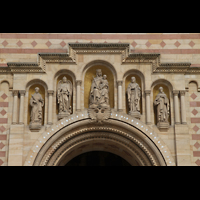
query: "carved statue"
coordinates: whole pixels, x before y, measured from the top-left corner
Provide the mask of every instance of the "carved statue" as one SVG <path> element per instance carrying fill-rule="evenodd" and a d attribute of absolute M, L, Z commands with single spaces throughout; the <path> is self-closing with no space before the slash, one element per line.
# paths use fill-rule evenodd
<path fill-rule="evenodd" d="M 131 77 L 131 83 L 128 85 L 127 90 L 128 103 L 129 107 L 130 111 L 129 109 L 129 114 L 132 115 L 137 118 L 140 118 L 140 102 L 141 92 L 141 88 L 139 86 L 136 82 L 136 81 L 135 77 Z"/>
<path fill-rule="evenodd" d="M 71 81 L 67 80 L 66 76 L 65 78 L 64 76 L 63 79 L 58 82 L 57 95 L 57 101 L 59 105 L 59 110 L 58 119 L 62 119 L 62 118 L 66 117 L 71 114 L 72 110 L 71 109 L 71 103 L 72 89 L 72 85 Z"/>
<path fill-rule="evenodd" d="M 157 122 L 158 122 L 157 124 L 158 128 L 168 128 L 169 126 L 168 117 L 169 119 L 169 100 L 166 95 L 163 91 L 163 87 L 159 87 L 159 95 L 158 93 L 154 101 L 154 106 L 157 106 Z"/>
<path fill-rule="evenodd" d="M 109 118 L 111 112 L 109 102 L 109 85 L 107 80 L 107 76 L 105 75 L 102 76 L 102 72 L 101 69 L 97 69 L 96 72 L 96 77 L 94 77 L 92 82 L 90 94 L 90 102 L 88 112 L 91 118 L 96 121 L 101 123 L 104 120 Z"/>
<path fill-rule="evenodd" d="M 37 86 L 35 89 L 35 92 L 32 96 L 30 100 L 30 104 L 32 108 L 31 111 L 31 117 L 30 126 L 29 126 L 31 130 L 36 131 L 37 131 L 41 128 L 42 122 L 42 108 L 44 105 L 44 101 L 40 93 L 39 94 L 39 89 Z"/>

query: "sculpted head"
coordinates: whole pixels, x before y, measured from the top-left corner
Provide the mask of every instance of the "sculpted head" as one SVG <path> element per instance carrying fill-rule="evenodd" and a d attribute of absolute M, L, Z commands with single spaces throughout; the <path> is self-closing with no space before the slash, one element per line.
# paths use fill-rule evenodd
<path fill-rule="evenodd" d="M 103 75 L 103 79 L 106 80 L 107 79 L 107 75 Z"/>
<path fill-rule="evenodd" d="M 162 93 L 163 91 L 163 87 L 159 87 L 159 92 Z"/>
<path fill-rule="evenodd" d="M 135 77 L 131 77 L 131 82 L 134 83 L 135 83 Z"/>
<path fill-rule="evenodd" d="M 97 77 L 101 77 L 102 76 L 102 72 L 101 69 L 97 69 L 96 71 L 96 75 Z"/>
<path fill-rule="evenodd" d="M 39 88 L 37 86 L 35 89 L 36 94 L 37 93 L 39 92 Z"/>
<path fill-rule="evenodd" d="M 63 83 L 66 83 L 67 81 L 67 79 L 64 75 L 63 79 Z"/>

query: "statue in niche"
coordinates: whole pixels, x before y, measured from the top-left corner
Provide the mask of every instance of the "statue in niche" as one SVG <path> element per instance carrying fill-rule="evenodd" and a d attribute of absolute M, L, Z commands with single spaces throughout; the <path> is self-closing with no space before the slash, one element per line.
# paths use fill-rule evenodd
<path fill-rule="evenodd" d="M 70 80 L 67 80 L 67 79 L 64 75 L 63 79 L 58 82 L 57 93 L 57 101 L 59 105 L 59 108 L 58 119 L 61 119 L 68 116 L 72 113 L 71 104 L 72 88 L 72 84 Z"/>
<path fill-rule="evenodd" d="M 44 105 L 44 100 L 39 92 L 39 88 L 37 86 L 35 89 L 35 92 L 32 96 L 30 100 L 30 104 L 32 108 L 31 111 L 31 117 L 30 124 L 29 126 L 30 130 L 35 131 L 39 131 L 41 129 L 42 123 L 42 119 L 43 113 L 42 108 Z"/>
<path fill-rule="evenodd" d="M 129 108 L 130 110 L 129 109 L 129 114 L 135 117 L 136 118 L 140 119 L 140 101 L 141 93 L 141 89 L 137 83 L 136 84 L 136 80 L 135 77 L 131 77 L 131 83 L 128 85 L 127 90 L 127 95 Z"/>
<path fill-rule="evenodd" d="M 89 102 L 90 100 L 88 112 L 91 119 L 95 121 L 100 123 L 105 120 L 109 118 L 111 111 L 109 103 L 109 85 L 107 80 L 107 76 L 105 75 L 102 76 L 102 72 L 101 69 L 97 69 L 96 72 L 96 77 L 93 77 L 91 88 Z"/>
<path fill-rule="evenodd" d="M 169 100 L 166 95 L 163 91 L 163 87 L 159 87 L 159 92 L 156 97 L 154 101 L 154 106 L 157 106 L 157 125 L 159 129 L 166 129 L 164 130 L 168 129 L 169 125 L 168 119 L 169 117 Z"/>

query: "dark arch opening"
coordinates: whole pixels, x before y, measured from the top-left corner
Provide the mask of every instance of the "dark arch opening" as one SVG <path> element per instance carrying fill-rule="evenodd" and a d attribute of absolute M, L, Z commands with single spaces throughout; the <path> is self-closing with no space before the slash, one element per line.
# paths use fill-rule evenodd
<path fill-rule="evenodd" d="M 79 155 L 75 157 L 66 164 L 65 166 L 131 166 L 126 160 L 119 156 L 115 154 L 109 152 L 101 151 L 91 151 Z"/>

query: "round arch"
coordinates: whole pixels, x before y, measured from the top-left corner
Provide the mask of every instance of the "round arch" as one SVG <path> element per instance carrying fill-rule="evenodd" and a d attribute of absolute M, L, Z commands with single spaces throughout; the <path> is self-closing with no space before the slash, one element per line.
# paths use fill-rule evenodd
<path fill-rule="evenodd" d="M 110 72 L 112 72 L 115 79 L 116 81 L 117 79 L 117 73 L 113 65 L 107 61 L 103 60 L 94 60 L 92 61 L 91 61 L 87 64 L 85 66 L 82 71 L 82 80 L 84 81 L 85 74 L 87 70 L 91 67 L 95 65 L 101 65 L 106 67 L 112 71 Z"/>
<path fill-rule="evenodd" d="M 108 151 L 120 156 L 126 160 L 133 166 L 135 161 L 141 165 L 151 165 L 155 166 L 160 165 L 164 166 L 167 165 L 175 165 L 174 161 L 168 148 L 158 135 L 145 124 L 138 120 L 128 115 L 119 113 L 113 111 L 110 119 L 102 125 L 92 123 L 88 117 L 87 112 L 70 116 L 70 117 L 61 120 L 55 125 L 50 128 L 43 133 L 34 144 L 27 157 L 24 165 L 54 165 L 56 166 L 65 164 L 74 157 L 84 152 L 97 150 Z"/>
<path fill-rule="evenodd" d="M 30 80 L 26 85 L 25 88 L 26 92 L 25 101 L 25 110 L 28 110 L 28 112 L 25 112 L 24 119 L 25 119 L 24 122 L 27 126 L 29 124 L 30 118 L 30 112 L 31 112 L 29 104 L 30 98 L 30 94 L 29 94 L 31 87 L 35 85 L 36 87 L 37 85 L 40 89 L 43 88 L 42 90 L 44 94 L 42 94 L 42 95 L 44 99 L 45 104 L 43 110 L 43 125 L 47 123 L 47 116 L 45 114 L 47 110 L 48 95 L 47 91 L 48 93 L 48 86 L 45 81 L 44 81 L 40 79 L 34 79 Z M 43 87 L 40 88 L 40 86 L 41 86 Z M 32 93 L 34 93 L 33 90 Z"/>
<path fill-rule="evenodd" d="M 159 87 L 162 86 L 170 102 L 170 110 L 169 123 L 170 125 L 174 125 L 174 121 L 172 119 L 174 118 L 173 103 L 173 97 L 172 93 L 174 89 L 172 83 L 165 79 L 156 79 L 151 85 L 151 111 L 152 109 L 151 115 L 152 123 L 156 125 L 157 124 L 156 111 L 155 107 L 153 106 L 153 102 L 157 95 L 159 91 L 158 90 Z"/>
<path fill-rule="evenodd" d="M 84 99 L 84 101 L 82 105 L 82 109 L 88 108 L 89 102 L 89 97 L 90 89 L 93 78 L 93 76 L 96 76 L 96 69 L 101 69 L 103 73 L 104 73 L 107 75 L 107 79 L 109 83 L 109 99 L 111 108 L 117 108 L 117 84 L 116 86 L 117 75 L 116 71 L 113 65 L 106 61 L 102 60 L 94 60 L 85 65 L 82 72 L 82 81 L 84 85 L 83 89 L 84 91 L 82 94 L 82 99 Z"/>
<path fill-rule="evenodd" d="M 136 81 L 139 85 L 141 88 L 142 94 L 141 92 L 140 106 L 141 114 L 143 114 L 144 115 L 143 119 L 140 120 L 144 121 L 146 120 L 144 120 L 146 116 L 145 115 L 145 98 L 145 79 L 144 75 L 140 70 L 136 69 L 130 69 L 126 71 L 123 76 L 123 95 L 124 93 L 123 98 L 124 98 L 123 102 L 124 106 L 123 104 L 124 112 L 125 110 L 127 114 L 128 112 L 128 103 L 126 91 L 129 83 L 132 81 L 128 80 L 131 76 L 135 76 L 136 77 Z"/>
<path fill-rule="evenodd" d="M 72 112 L 74 112 L 76 108 L 75 109 L 76 103 L 75 104 L 76 100 L 76 75 L 70 70 L 66 69 L 62 69 L 58 71 L 57 71 L 54 76 L 54 81 L 53 90 L 55 91 L 53 95 L 54 99 L 53 97 L 53 104 L 56 105 L 53 109 L 53 112 L 55 116 L 54 115 L 54 120 L 55 118 L 57 122 L 58 107 L 57 100 L 56 102 L 57 87 L 58 81 L 62 79 L 65 75 L 67 79 L 71 81 L 73 88 L 72 99 L 71 104 L 72 108 Z"/>

